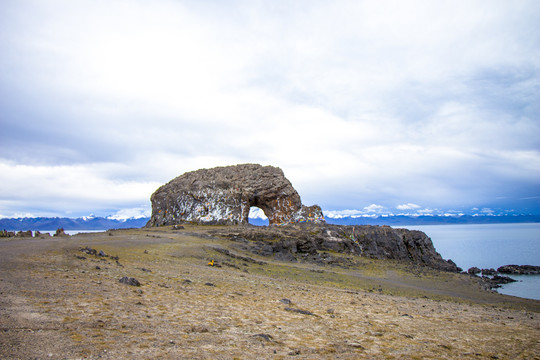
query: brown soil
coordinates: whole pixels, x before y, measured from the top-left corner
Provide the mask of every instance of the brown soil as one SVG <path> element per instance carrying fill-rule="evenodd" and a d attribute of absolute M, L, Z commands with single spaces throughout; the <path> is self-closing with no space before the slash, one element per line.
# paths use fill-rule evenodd
<path fill-rule="evenodd" d="M 210 227 L 188 227 L 184 230 L 156 229 L 123 230 L 56 238 L 0 238 L 0 359 L 286 359 L 359 359 L 540 359 L 540 301 L 522 299 L 481 290 L 476 280 L 466 275 L 444 273 L 403 263 L 356 258 L 348 268 L 315 265 L 307 263 L 286 263 L 239 252 L 229 241 L 198 236 Z M 120 258 L 117 263 L 114 259 L 85 254 L 79 250 L 87 246 Z M 131 286 L 118 282 L 124 276 L 137 278 L 142 286 Z M 230 249 L 228 255 L 214 249 Z"/>

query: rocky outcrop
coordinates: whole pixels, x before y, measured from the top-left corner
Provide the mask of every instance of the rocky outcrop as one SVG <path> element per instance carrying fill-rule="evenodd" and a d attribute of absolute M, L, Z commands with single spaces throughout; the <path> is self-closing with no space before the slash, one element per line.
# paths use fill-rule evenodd
<path fill-rule="evenodd" d="M 510 274 L 521 275 L 533 275 L 540 274 L 540 266 L 526 265 L 505 265 L 500 267 L 496 270 L 500 273 Z"/>
<path fill-rule="evenodd" d="M 404 229 L 396 229 L 386 226 L 347 226 L 324 224 L 309 224 L 293 224 L 277 227 L 262 227 L 248 226 L 223 228 L 209 231 L 215 236 L 224 237 L 237 242 L 239 247 L 259 255 L 270 256 L 278 260 L 293 261 L 301 260 L 314 262 L 331 263 L 340 263 L 344 258 L 331 255 L 335 252 L 380 259 L 393 259 L 431 267 L 442 270 L 456 272 L 461 270 L 450 260 L 446 261 L 436 251 L 430 238 L 424 232 Z"/>
<path fill-rule="evenodd" d="M 324 217 L 319 206 L 305 207 L 301 202 L 300 196 L 285 177 L 282 170 L 276 167 L 253 164 L 243 164 L 241 165 L 203 169 L 186 173 L 174 179 L 161 187 L 151 196 L 152 208 L 152 215 L 146 227 L 179 224 L 185 222 L 190 222 L 206 224 L 247 224 L 250 207 L 254 206 L 261 208 L 269 220 L 270 225 L 307 221 L 324 222 Z"/>

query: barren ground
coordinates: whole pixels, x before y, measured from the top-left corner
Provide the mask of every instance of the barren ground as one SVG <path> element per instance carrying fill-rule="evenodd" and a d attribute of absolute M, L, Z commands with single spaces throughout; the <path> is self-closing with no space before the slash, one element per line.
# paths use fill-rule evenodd
<path fill-rule="evenodd" d="M 229 241 L 195 236 L 207 231 L 209 227 L 189 227 L 175 232 L 167 228 L 123 230 L 56 238 L 0 238 L 0 359 L 321 359 L 540 359 L 540 302 L 482 291 L 475 280 L 465 275 L 445 273 L 395 262 L 358 259 L 348 268 L 279 262 L 238 252 Z M 87 246 L 119 258 L 118 264 L 114 259 L 85 254 L 79 250 Z M 123 276 L 133 277 L 141 282 L 140 288 L 118 282 Z M 236 257 L 217 252 L 216 248 L 229 249 Z M 212 258 L 218 266 L 207 266 Z M 246 257 L 265 263 L 251 262 Z"/>

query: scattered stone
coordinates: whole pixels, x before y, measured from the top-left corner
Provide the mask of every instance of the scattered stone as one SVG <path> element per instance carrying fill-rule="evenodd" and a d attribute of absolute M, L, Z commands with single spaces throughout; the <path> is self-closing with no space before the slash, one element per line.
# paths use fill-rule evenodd
<path fill-rule="evenodd" d="M 262 333 L 261 334 L 257 334 L 253 335 L 253 337 L 258 338 L 260 338 L 266 341 L 271 342 L 273 341 L 273 337 L 271 335 Z"/>
<path fill-rule="evenodd" d="M 123 267 L 123 265 L 121 263 L 120 264 L 118 260 L 116 260 L 116 264 L 119 266 Z"/>
<path fill-rule="evenodd" d="M 279 301 L 281 302 L 288 305 L 292 303 L 292 301 L 290 299 L 284 298 L 280 300 Z"/>
<path fill-rule="evenodd" d="M 97 255 L 97 256 L 102 257 L 107 257 L 108 255 L 102 250 L 100 250 L 98 254 Z"/>
<path fill-rule="evenodd" d="M 173 225 L 172 228 L 172 230 L 183 230 L 184 228 L 184 226 L 180 225 Z"/>
<path fill-rule="evenodd" d="M 140 282 L 136 279 L 131 277 L 123 277 L 118 281 L 121 283 L 126 284 L 132 286 L 141 286 Z"/>
<path fill-rule="evenodd" d="M 186 279 L 182 281 L 182 283 L 186 284 L 190 284 L 193 282 L 191 280 L 187 279 Z"/>
<path fill-rule="evenodd" d="M 119 259 L 119 257 L 117 256 L 110 256 L 110 259 L 118 261 Z"/>
<path fill-rule="evenodd" d="M 101 270 L 101 267 L 97 266 L 94 268 L 97 270 Z"/>
<path fill-rule="evenodd" d="M 144 250 L 144 254 L 148 254 L 148 251 L 146 250 Z"/>
<path fill-rule="evenodd" d="M 330 314 L 334 314 L 335 312 L 336 311 L 332 308 L 328 308 L 330 309 L 327 309 L 327 313 Z"/>
<path fill-rule="evenodd" d="M 76 255 L 76 258 L 82 260 L 86 260 L 86 257 L 82 256 Z"/>
<path fill-rule="evenodd" d="M 306 315 L 309 315 L 314 316 L 315 314 L 311 312 L 306 310 L 299 309 L 287 307 L 284 310 L 286 311 L 298 313 Z"/>
<path fill-rule="evenodd" d="M 87 247 L 80 249 L 80 251 L 85 253 L 89 255 L 92 255 L 97 256 L 97 250 L 91 248 L 87 246 Z"/>
<path fill-rule="evenodd" d="M 472 275 L 476 275 L 481 272 L 481 271 L 482 270 L 477 267 L 472 267 L 467 270 L 468 274 Z"/>
<path fill-rule="evenodd" d="M 147 272 L 153 272 L 150 270 L 145 268 L 141 268 L 142 271 Z"/>
<path fill-rule="evenodd" d="M 212 287 L 214 287 L 216 286 L 212 283 L 208 282 L 204 284 L 204 285 Z"/>

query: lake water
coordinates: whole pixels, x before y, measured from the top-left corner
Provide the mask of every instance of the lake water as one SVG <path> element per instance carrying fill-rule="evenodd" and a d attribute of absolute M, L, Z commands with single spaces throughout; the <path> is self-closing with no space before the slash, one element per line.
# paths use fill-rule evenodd
<path fill-rule="evenodd" d="M 503 265 L 513 264 L 520 265 L 540 265 L 540 223 L 532 223 L 530 224 L 495 224 L 463 225 L 422 225 L 398 226 L 405 228 L 423 231 L 431 238 L 436 249 L 444 259 L 452 259 L 457 265 L 465 270 L 474 266 L 481 268 L 497 268 Z M 520 276 L 508 275 L 519 281 L 514 283 L 504 285 L 496 291 L 504 294 L 536 299 L 540 300 L 540 275 L 526 275 Z"/>

